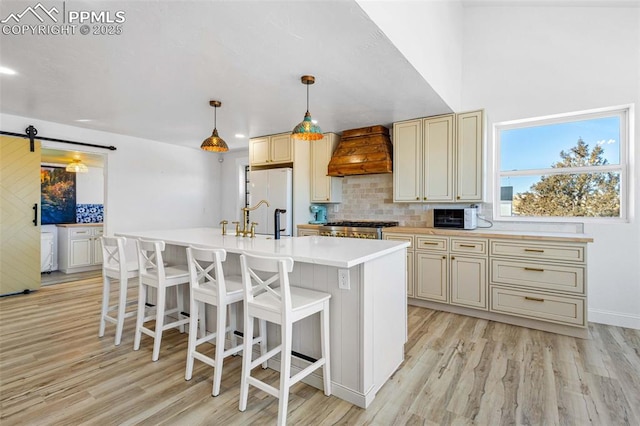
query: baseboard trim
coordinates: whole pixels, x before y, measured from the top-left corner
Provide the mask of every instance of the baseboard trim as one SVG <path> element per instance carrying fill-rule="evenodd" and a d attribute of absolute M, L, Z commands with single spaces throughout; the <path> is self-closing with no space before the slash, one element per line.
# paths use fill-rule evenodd
<path fill-rule="evenodd" d="M 590 322 L 620 327 L 629 328 L 640 330 L 640 315 L 635 315 L 597 309 L 589 309 L 588 312 Z"/>

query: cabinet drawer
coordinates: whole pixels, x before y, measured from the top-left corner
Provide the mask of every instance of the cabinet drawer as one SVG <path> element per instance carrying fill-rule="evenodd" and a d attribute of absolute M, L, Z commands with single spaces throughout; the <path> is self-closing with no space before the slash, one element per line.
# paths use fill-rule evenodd
<path fill-rule="evenodd" d="M 409 242 L 409 246 L 406 250 L 413 250 L 414 242 L 414 235 L 400 234 L 384 233 L 383 239 L 387 240 L 398 241 Z"/>
<path fill-rule="evenodd" d="M 425 250 L 440 251 L 446 252 L 448 249 L 448 238 L 444 237 L 421 236 L 419 234 L 416 238 L 416 245 L 415 249 Z"/>
<path fill-rule="evenodd" d="M 576 244 L 563 244 L 524 242 L 516 242 L 497 240 L 491 240 L 491 256 L 512 256 L 541 259 L 560 261 L 564 261 L 585 262 L 585 246 Z"/>
<path fill-rule="evenodd" d="M 104 231 L 103 228 L 94 228 L 93 230 L 93 234 L 95 237 L 99 237 L 103 236 Z"/>
<path fill-rule="evenodd" d="M 531 291 L 510 289 L 495 286 L 491 286 L 491 311 L 551 322 L 573 325 L 585 326 L 585 300 L 580 298 L 574 298 L 550 295 Z"/>
<path fill-rule="evenodd" d="M 79 238 L 87 238 L 91 237 L 92 233 L 92 230 L 88 228 L 81 228 L 79 229 L 72 229 L 69 234 L 70 238 L 74 239 Z"/>
<path fill-rule="evenodd" d="M 491 264 L 491 284 L 503 284 L 530 287 L 536 289 L 549 290 L 582 294 L 585 292 L 584 277 L 585 271 L 584 267 L 549 264 L 537 262 L 511 261 L 499 259 L 492 259 Z"/>
<path fill-rule="evenodd" d="M 471 254 L 486 255 L 488 251 L 487 249 L 488 245 L 488 240 L 484 239 L 471 239 L 455 238 L 451 238 L 451 247 L 450 249 L 451 253 L 462 253 Z"/>

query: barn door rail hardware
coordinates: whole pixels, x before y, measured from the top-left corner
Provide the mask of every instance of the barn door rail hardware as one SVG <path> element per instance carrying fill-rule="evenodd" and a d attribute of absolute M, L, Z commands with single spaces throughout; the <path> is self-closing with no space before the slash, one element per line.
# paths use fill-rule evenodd
<path fill-rule="evenodd" d="M 16 133 L 14 132 L 0 131 L 0 134 L 5 135 L 26 138 L 30 139 L 30 151 L 34 153 L 34 142 L 35 138 L 38 133 L 37 129 L 34 126 L 30 125 L 25 129 L 25 134 Z M 71 141 L 63 139 L 43 137 L 38 137 L 39 140 L 57 142 L 75 145 L 91 147 L 112 150 L 110 151 L 115 151 L 117 148 L 113 146 L 108 146 L 88 143 L 82 142 Z"/>

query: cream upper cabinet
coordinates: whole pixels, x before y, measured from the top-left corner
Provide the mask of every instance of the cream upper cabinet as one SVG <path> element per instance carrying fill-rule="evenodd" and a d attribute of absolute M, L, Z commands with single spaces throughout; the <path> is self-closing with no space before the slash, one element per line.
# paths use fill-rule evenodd
<path fill-rule="evenodd" d="M 428 202 L 445 202 L 454 200 L 453 188 L 454 164 L 453 134 L 454 130 L 454 115 L 443 116 L 425 119 L 423 125 L 423 156 L 422 160 L 423 168 L 423 201 Z"/>
<path fill-rule="evenodd" d="M 456 201 L 482 201 L 483 151 L 483 111 L 473 111 L 456 115 Z"/>
<path fill-rule="evenodd" d="M 393 124 L 393 178 L 394 182 L 393 195 L 395 202 L 416 202 L 422 199 L 421 192 L 422 170 L 422 137 L 423 119 L 417 119 Z"/>
<path fill-rule="evenodd" d="M 336 203 L 342 201 L 342 183 L 343 179 L 338 177 L 332 177 L 327 175 L 327 170 L 330 159 L 339 142 L 339 136 L 332 133 L 325 133 L 323 139 L 310 142 L 311 146 L 311 202 L 318 203 Z"/>
<path fill-rule="evenodd" d="M 449 202 L 482 201 L 482 111 L 465 113 L 437 116 L 394 123 L 393 135 L 394 153 L 394 202 Z"/>
<path fill-rule="evenodd" d="M 267 136 L 249 139 L 249 153 L 251 166 L 256 166 L 289 163 L 293 162 L 293 143 L 289 133 Z"/>

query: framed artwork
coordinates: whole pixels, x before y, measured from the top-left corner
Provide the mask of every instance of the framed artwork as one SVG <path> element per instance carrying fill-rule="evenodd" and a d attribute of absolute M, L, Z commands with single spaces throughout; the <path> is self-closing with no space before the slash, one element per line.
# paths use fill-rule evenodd
<path fill-rule="evenodd" d="M 46 166 L 41 166 L 41 225 L 56 224 L 76 223 L 76 174 L 71 172 L 67 172 L 64 167 Z"/>

